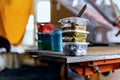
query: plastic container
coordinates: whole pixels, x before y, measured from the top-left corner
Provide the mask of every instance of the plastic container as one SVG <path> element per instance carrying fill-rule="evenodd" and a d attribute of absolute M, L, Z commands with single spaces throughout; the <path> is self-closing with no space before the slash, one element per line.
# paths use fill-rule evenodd
<path fill-rule="evenodd" d="M 58 44 L 51 44 L 52 51 L 58 52 L 62 52 L 63 51 L 62 44 L 62 43 Z"/>
<path fill-rule="evenodd" d="M 58 22 L 60 22 L 62 26 L 62 30 L 63 42 L 86 42 L 87 36 L 87 34 L 90 32 L 86 31 L 86 28 L 88 21 L 87 19 L 78 17 L 67 17 L 69 18 L 64 18 L 59 20 Z"/>
<path fill-rule="evenodd" d="M 87 50 L 88 46 L 89 43 L 82 43 L 68 42 L 64 42 L 63 45 L 63 53 L 68 56 L 79 56 L 86 55 L 87 54 Z"/>
<path fill-rule="evenodd" d="M 86 31 L 86 27 L 84 26 L 73 26 L 69 25 L 66 25 L 62 26 L 62 31 L 69 30 L 81 30 Z"/>
<path fill-rule="evenodd" d="M 52 48 L 51 46 L 52 50 L 53 51 L 60 52 L 64 51 L 62 49 L 62 30 L 52 30 L 50 34 L 51 34 L 51 44 Z"/>
<path fill-rule="evenodd" d="M 63 38 L 63 42 L 86 42 L 87 36 L 87 35 L 89 32 L 88 31 L 74 30 L 65 30 L 67 31 L 63 31 L 62 34 Z"/>
<path fill-rule="evenodd" d="M 64 31 L 65 30 L 81 30 L 86 31 L 86 28 L 88 21 L 87 19 L 76 17 L 67 17 L 69 18 L 64 18 L 59 20 L 58 22 L 60 22 L 62 26 L 62 30 Z"/>
<path fill-rule="evenodd" d="M 51 35 L 46 33 L 42 33 L 38 32 L 37 34 L 38 36 L 38 40 L 41 41 L 47 41 L 45 42 L 49 41 L 50 43 L 51 39 Z"/>
<path fill-rule="evenodd" d="M 38 41 L 38 50 L 51 50 L 51 42 L 49 41 Z"/>
<path fill-rule="evenodd" d="M 45 33 L 49 33 L 54 29 L 54 25 L 49 23 L 43 23 L 45 24 L 41 23 L 37 23 L 37 26 L 38 32 Z"/>

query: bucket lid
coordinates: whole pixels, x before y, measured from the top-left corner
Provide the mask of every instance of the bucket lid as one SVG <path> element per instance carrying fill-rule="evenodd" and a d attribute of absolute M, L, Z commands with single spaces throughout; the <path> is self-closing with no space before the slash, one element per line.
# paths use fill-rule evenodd
<path fill-rule="evenodd" d="M 87 24 L 88 20 L 87 19 L 78 17 L 67 17 L 69 18 L 64 18 L 59 20 L 58 22 L 61 23 L 73 23 L 73 22 L 77 24 L 80 22 L 86 22 Z"/>

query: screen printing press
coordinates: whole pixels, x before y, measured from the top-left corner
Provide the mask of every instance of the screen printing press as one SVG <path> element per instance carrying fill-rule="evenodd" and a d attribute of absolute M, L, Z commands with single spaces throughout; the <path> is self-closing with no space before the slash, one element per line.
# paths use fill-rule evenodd
<path fill-rule="evenodd" d="M 118 46 L 91 46 L 93 47 L 88 47 L 87 52 L 87 54 L 83 56 L 66 56 L 62 53 L 58 52 L 47 51 L 35 49 L 32 49 L 26 50 L 26 53 L 33 56 L 37 61 L 44 62 L 50 62 L 55 64 L 56 66 L 56 67 L 60 67 L 61 71 L 60 69 L 60 74 L 62 78 L 66 78 L 67 74 L 67 70 L 68 66 L 69 63 L 69 68 L 78 74 L 85 75 L 85 76 L 94 74 L 95 73 L 101 73 L 106 72 L 113 71 L 120 68 L 120 47 Z M 61 64 L 61 67 L 57 65 L 58 65 Z"/>

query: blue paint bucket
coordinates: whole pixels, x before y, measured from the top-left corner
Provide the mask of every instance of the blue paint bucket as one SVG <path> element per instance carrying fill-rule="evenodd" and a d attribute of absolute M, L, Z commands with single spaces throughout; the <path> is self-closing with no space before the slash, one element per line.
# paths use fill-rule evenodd
<path fill-rule="evenodd" d="M 52 51 L 61 52 L 63 51 L 62 46 L 62 30 L 56 29 L 57 30 L 52 30 L 50 34 L 51 34 L 51 45 Z"/>

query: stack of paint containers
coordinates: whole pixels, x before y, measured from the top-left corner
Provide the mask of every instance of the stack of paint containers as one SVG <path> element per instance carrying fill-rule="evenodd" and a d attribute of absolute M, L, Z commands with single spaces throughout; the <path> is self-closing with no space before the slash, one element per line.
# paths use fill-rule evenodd
<path fill-rule="evenodd" d="M 41 23 L 37 24 L 38 31 L 37 36 L 38 34 L 38 43 L 37 41 L 38 45 L 38 50 L 51 50 L 51 37 L 50 33 L 53 29 L 55 27 L 51 24 L 39 24 Z"/>
<path fill-rule="evenodd" d="M 57 52 L 62 52 L 63 51 L 62 44 L 62 30 L 58 29 L 54 29 L 54 26 L 51 24 L 39 24 L 37 25 L 38 29 L 38 34 L 37 32 L 38 38 L 38 50 L 47 50 Z"/>
<path fill-rule="evenodd" d="M 62 33 L 63 47 L 63 53 L 66 55 L 72 56 L 76 56 L 85 55 L 87 52 L 88 42 L 86 42 L 88 31 L 86 31 L 88 21 L 86 19 L 77 17 L 70 17 L 62 19 L 61 19 L 57 22 L 60 22 L 62 26 Z"/>

